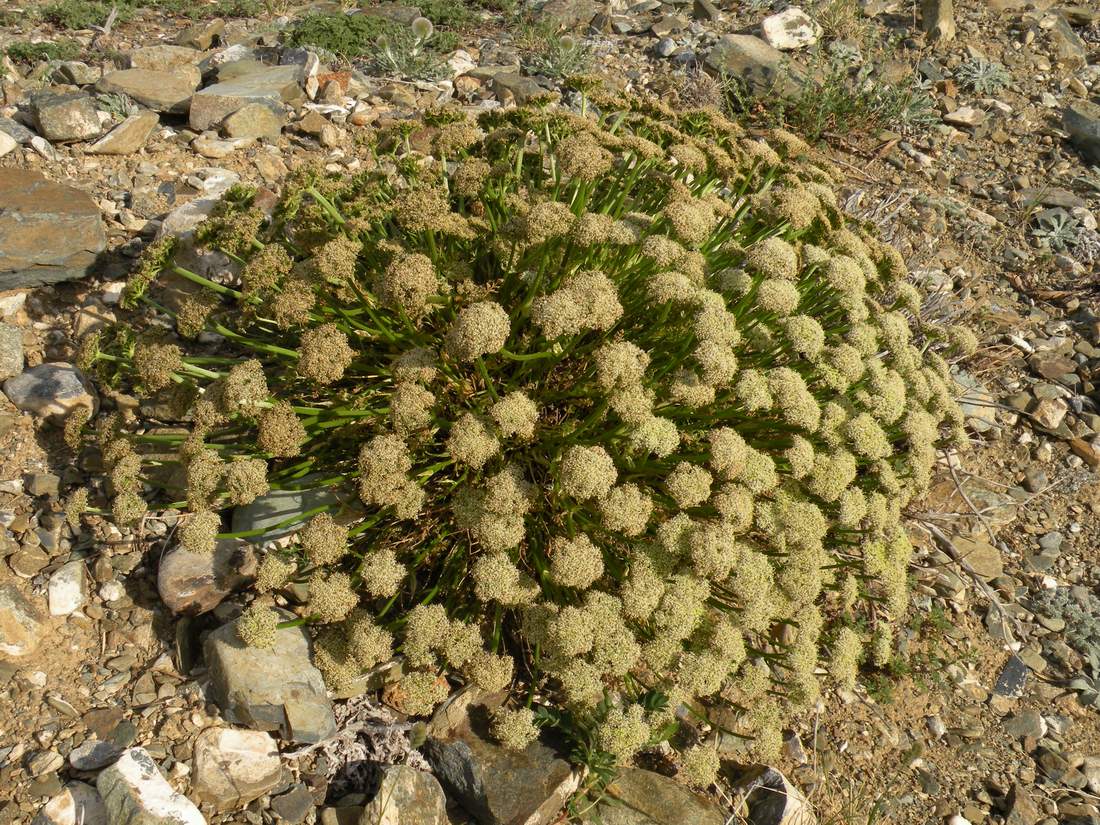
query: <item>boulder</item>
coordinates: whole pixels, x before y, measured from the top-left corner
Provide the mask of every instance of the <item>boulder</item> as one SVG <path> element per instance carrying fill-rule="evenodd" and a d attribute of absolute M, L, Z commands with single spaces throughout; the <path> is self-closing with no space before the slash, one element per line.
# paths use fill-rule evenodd
<path fill-rule="evenodd" d="M 731 76 L 741 82 L 752 95 L 763 95 L 774 91 L 784 95 L 796 93 L 798 84 L 786 65 L 783 54 L 760 38 L 750 35 L 730 34 L 721 37 L 708 53 L 705 59 L 705 66 L 716 74 Z"/>
<path fill-rule="evenodd" d="M 159 117 L 155 111 L 142 111 L 129 116 L 105 135 L 87 147 L 85 151 L 90 154 L 121 155 L 134 153 L 143 148 L 153 132 L 159 124 Z"/>
<path fill-rule="evenodd" d="M 38 173 L 27 169 L 3 168 L 0 172 L 0 291 L 81 278 L 88 274 L 98 255 L 106 246 L 106 234 L 99 208 L 87 194 L 74 188 L 49 181 Z"/>
<path fill-rule="evenodd" d="M 9 584 L 0 586 L 0 656 L 18 658 L 34 652 L 37 648 L 44 629 L 44 618 L 38 610 L 29 603 L 15 586 Z"/>
<path fill-rule="evenodd" d="M 283 769 L 275 740 L 266 732 L 239 730 L 228 728 L 209 728 L 201 732 L 194 743 L 191 782 L 192 793 L 199 801 L 208 803 L 220 811 L 243 807 L 278 786 L 283 780 Z"/>
<path fill-rule="evenodd" d="M 392 765 L 385 768 L 377 794 L 365 808 L 359 820 L 359 825 L 447 825 L 446 800 L 440 784 L 432 775 L 406 765 Z"/>
<path fill-rule="evenodd" d="M 62 93 L 46 91 L 32 96 L 30 107 L 38 132 L 49 141 L 58 142 L 82 141 L 98 136 L 102 130 L 98 112 L 91 97 L 83 92 L 74 92 Z"/>
<path fill-rule="evenodd" d="M 135 747 L 124 751 L 117 762 L 102 771 L 97 777 L 96 786 L 102 797 L 111 825 L 206 825 L 206 820 L 195 805 L 181 794 L 175 792 L 162 775 L 157 765 L 143 748 Z"/>
<path fill-rule="evenodd" d="M 228 721 L 260 730 L 278 730 L 282 738 L 297 742 L 317 742 L 332 736 L 336 730 L 332 706 L 320 673 L 310 661 L 308 634 L 300 627 L 277 630 L 275 645 L 269 649 L 248 647 L 238 638 L 235 621 L 219 627 L 206 638 L 204 649 L 214 698 Z M 284 618 L 292 620 L 294 614 L 284 613 Z"/>
<path fill-rule="evenodd" d="M 34 413 L 37 417 L 60 424 L 77 408 L 86 408 L 93 416 L 98 406 L 98 401 L 91 386 L 81 372 L 74 365 L 58 362 L 49 362 L 31 368 L 4 382 L 3 388 L 10 401 L 22 411 Z"/>
<path fill-rule="evenodd" d="M 100 794 L 91 786 L 83 782 L 75 781 L 66 785 L 61 792 L 51 798 L 43 807 L 32 821 L 31 825 L 108 825 L 107 812 Z"/>
<path fill-rule="evenodd" d="M 194 554 L 179 546 L 162 555 L 158 570 L 157 587 L 162 600 L 174 614 L 198 615 L 212 610 L 234 591 L 250 581 L 257 568 L 256 558 L 250 545 L 238 539 L 220 539 L 216 544 L 214 554 Z"/>
<path fill-rule="evenodd" d="M 176 69 L 171 71 L 158 71 L 147 69 L 136 68 L 115 71 L 103 76 L 95 86 L 100 92 L 125 94 L 137 102 L 157 112 L 182 114 L 187 113 L 193 93 L 202 79 L 197 70 Z"/>
<path fill-rule="evenodd" d="M 301 84 L 303 71 L 300 65 L 266 67 L 235 79 L 217 83 L 201 90 L 192 97 L 189 118 L 190 129 L 200 132 L 222 123 L 228 116 L 250 103 L 266 102 L 277 105 L 281 102 L 296 102 L 304 99 Z"/>

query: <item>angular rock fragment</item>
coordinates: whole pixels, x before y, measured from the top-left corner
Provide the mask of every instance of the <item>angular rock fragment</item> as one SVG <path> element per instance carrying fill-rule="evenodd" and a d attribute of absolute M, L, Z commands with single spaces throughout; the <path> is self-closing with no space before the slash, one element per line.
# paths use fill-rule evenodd
<path fill-rule="evenodd" d="M 49 181 L 39 174 L 26 169 L 0 168 L 0 272 L 0 291 L 81 278 L 88 274 L 98 255 L 106 246 L 106 234 L 100 210 L 87 194 L 74 188 Z"/>
<path fill-rule="evenodd" d="M 278 730 L 282 738 L 297 742 L 318 742 L 335 734 L 333 710 L 320 673 L 309 660 L 309 638 L 301 627 L 277 630 L 275 645 L 269 649 L 248 647 L 239 639 L 235 621 L 222 626 L 207 636 L 204 648 L 215 700 L 227 720 L 259 730 Z M 284 613 L 286 619 L 294 618 L 292 614 Z"/>
<path fill-rule="evenodd" d="M 111 825 L 206 825 L 206 820 L 195 805 L 185 797 L 172 789 L 147 751 L 138 746 L 124 751 L 117 762 L 104 770 L 97 776 L 96 787 L 102 797 Z"/>

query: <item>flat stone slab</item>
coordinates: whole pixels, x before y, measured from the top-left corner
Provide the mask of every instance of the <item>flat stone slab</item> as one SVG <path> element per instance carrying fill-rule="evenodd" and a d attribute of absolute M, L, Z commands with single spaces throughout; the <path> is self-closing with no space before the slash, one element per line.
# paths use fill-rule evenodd
<path fill-rule="evenodd" d="M 139 151 L 146 143 L 159 123 L 158 113 L 151 111 L 142 111 L 129 116 L 101 138 L 87 147 L 85 151 L 90 154 L 124 155 Z"/>
<path fill-rule="evenodd" d="M 137 102 L 157 112 L 186 114 L 193 94 L 201 79 L 198 69 L 179 68 L 168 71 L 135 68 L 116 71 L 103 76 L 96 86 L 100 92 L 125 94 Z"/>
<path fill-rule="evenodd" d="M 191 129 L 201 132 L 219 124 L 227 117 L 250 103 L 267 101 L 272 103 L 293 102 L 302 99 L 303 93 L 301 85 L 302 67 L 294 65 L 268 67 L 227 81 L 214 84 L 195 93 L 191 100 L 189 123 Z"/>
<path fill-rule="evenodd" d="M 269 649 L 248 647 L 239 639 L 235 620 L 212 632 L 205 641 L 204 649 L 214 697 L 227 720 L 259 730 L 278 731 L 282 738 L 297 742 L 316 743 L 333 735 L 336 730 L 333 712 L 321 674 L 310 661 L 308 636 L 301 627 L 277 630 L 275 645 Z M 284 618 L 293 619 L 294 615 L 284 611 Z"/>
<path fill-rule="evenodd" d="M 0 172 L 0 291 L 82 278 L 89 273 L 99 253 L 105 249 L 107 238 L 100 210 L 90 196 L 75 188 L 51 182 L 36 172 L 15 168 L 2 168 Z"/>

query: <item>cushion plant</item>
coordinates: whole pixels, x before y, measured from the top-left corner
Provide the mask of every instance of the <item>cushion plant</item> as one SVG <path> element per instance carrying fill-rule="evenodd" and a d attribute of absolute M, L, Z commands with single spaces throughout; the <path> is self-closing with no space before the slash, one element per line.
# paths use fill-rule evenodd
<path fill-rule="evenodd" d="M 228 511 L 272 490 L 327 485 L 337 500 L 294 517 L 295 538 L 268 545 L 240 634 L 249 644 L 269 645 L 278 627 L 272 605 L 296 593 L 300 621 L 316 631 L 316 662 L 336 689 L 398 654 L 405 671 L 393 694 L 408 714 L 427 714 L 460 682 L 513 694 L 492 725 L 502 743 L 522 749 L 548 721 L 587 731 L 583 749 L 614 765 L 665 735 L 677 708 L 723 707 L 760 758 L 775 754 L 786 718 L 818 699 L 823 677 L 851 686 L 865 647 L 880 664 L 890 656 L 893 627 L 906 610 L 909 542 L 899 520 L 902 507 L 928 487 L 939 439 L 961 429 L 945 355 L 973 349 L 972 334 L 921 324 L 921 299 L 898 252 L 845 221 L 836 204 L 833 175 L 804 143 L 783 131 L 758 140 L 713 111 L 674 114 L 650 102 L 586 98 L 581 114 L 540 106 L 484 113 L 476 123 L 448 111 L 429 117 L 430 152 L 412 151 L 409 126 L 373 135 L 357 175 L 298 172 L 271 215 L 260 211 L 251 190 L 234 189 L 196 238 L 230 262 L 227 277 L 197 275 L 171 241 L 151 245 L 124 298 L 137 317 L 84 348 L 101 379 L 155 402 L 161 421 L 105 415 L 90 430 L 106 464 L 115 519 L 131 523 L 152 506 L 181 508 L 179 539 L 189 551 L 209 554 L 226 531 Z M 703 747 L 684 756 L 689 778 L 706 785 L 717 763 Z"/>

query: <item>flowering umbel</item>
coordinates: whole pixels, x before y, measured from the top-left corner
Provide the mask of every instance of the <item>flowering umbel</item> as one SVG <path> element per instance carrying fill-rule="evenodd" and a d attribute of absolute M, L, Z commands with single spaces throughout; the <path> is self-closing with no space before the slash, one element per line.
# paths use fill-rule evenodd
<path fill-rule="evenodd" d="M 349 179 L 299 172 L 270 221 L 258 222 L 247 193 L 238 193 L 203 238 L 244 261 L 239 282 L 213 283 L 157 253 L 133 299 L 163 313 L 149 271 L 172 271 L 204 289 L 174 320 L 177 338 L 151 337 L 137 350 L 105 347 L 100 358 L 138 394 L 186 389 L 191 432 L 177 437 L 191 511 L 180 518 L 180 539 L 191 552 L 211 553 L 226 523 L 222 511 L 286 489 L 311 489 L 308 508 L 279 526 L 297 533 L 264 556 L 256 587 L 267 594 L 293 587 L 301 620 L 318 627 L 317 662 L 335 688 L 401 652 L 406 674 L 393 691 L 409 714 L 429 713 L 446 695 L 449 677 L 496 691 L 516 687 L 593 724 L 593 743 L 623 762 L 648 745 L 681 702 L 732 704 L 762 758 L 773 754 L 786 717 L 818 699 L 820 673 L 851 686 L 865 647 L 881 663 L 906 605 L 907 542 L 900 511 L 930 483 L 937 444 L 962 428 L 946 358 L 973 353 L 977 340 L 966 329 L 923 327 L 920 301 L 897 254 L 867 233 L 845 227 L 824 171 L 801 141 L 781 133 L 771 148 L 711 111 L 674 116 L 654 104 L 604 101 L 600 120 L 542 108 L 496 111 L 439 133 L 432 162 L 405 154 Z M 113 475 L 120 519 L 141 517 L 140 493 L 168 483 L 168 472 L 146 472 L 125 437 L 111 437 L 104 454 Z M 525 748 L 543 722 L 527 707 L 505 707 L 493 716 L 492 730 L 508 747 Z M 688 781 L 706 788 L 717 770 L 714 748 L 700 744 L 682 762 Z M 251 645 L 271 642 L 274 615 L 257 608 L 241 626 Z M 202 332 L 217 332 L 224 348 L 212 355 Z"/>

